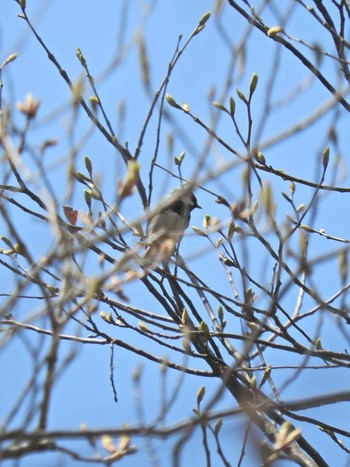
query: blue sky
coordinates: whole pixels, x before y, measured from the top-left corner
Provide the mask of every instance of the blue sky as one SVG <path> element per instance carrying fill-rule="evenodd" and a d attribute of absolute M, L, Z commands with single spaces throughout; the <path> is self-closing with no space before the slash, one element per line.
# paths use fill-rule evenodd
<path fill-rule="evenodd" d="M 181 2 L 173 0 L 149 2 L 130 1 L 125 22 L 121 21 L 124 2 L 108 0 L 97 2 L 91 0 L 51 1 L 27 0 L 27 13 L 39 34 L 74 82 L 84 73 L 76 55 L 76 48 L 80 48 L 96 81 L 101 100 L 117 134 L 133 153 L 150 104 L 141 81 L 136 36 L 142 30 L 149 58 L 152 94 L 156 91 L 164 78 L 180 34 L 184 42 L 205 12 L 213 9 L 213 2 L 190 0 Z M 0 63 L 11 53 L 19 52 L 18 59 L 3 71 L 3 103 L 10 106 L 18 125 L 23 124 L 23 116 L 16 114 L 15 105 L 30 92 L 42 101 L 30 141 L 34 145 L 46 138 L 57 138 L 60 142 L 44 156 L 59 205 L 65 202 L 67 160 L 72 141 L 77 143 L 91 125 L 82 111 L 78 111 L 76 128 L 69 135 L 69 129 L 75 117 L 70 107 L 70 91 L 18 14 L 20 10 L 15 1 L 5 0 L 0 19 Z M 96 345 L 72 346 L 79 353 L 75 361 L 63 374 L 54 391 L 49 429 L 77 428 L 83 422 L 91 428 L 112 427 L 137 423 L 132 375 L 137 367 L 144 364 L 139 356 L 121 349 L 115 349 L 115 380 L 119 401 L 116 405 L 109 382 L 109 347 Z M 194 38 L 171 75 L 168 91 L 179 103 L 186 102 L 196 116 L 209 123 L 213 115 L 212 100 L 219 100 L 232 56 L 220 37 L 212 17 L 202 32 Z M 247 94 L 252 73 L 258 73 L 259 82 L 253 101 L 255 129 L 264 118 L 264 97 L 273 65 L 275 44 L 260 33 L 248 33 L 247 24 L 228 7 L 222 21 L 235 43 L 247 33 L 245 65 L 241 74 L 238 63 L 224 104 L 228 106 L 228 96 L 235 96 L 238 117 L 244 129 L 245 116 L 242 104 L 236 96 L 236 86 Z M 320 155 L 327 143 L 327 132 L 333 115 L 327 115 L 306 130 L 264 151 L 267 163 L 301 178 L 317 181 L 321 170 Z M 186 151 L 183 173 L 188 179 L 197 167 L 199 154 L 204 150 L 207 135 L 187 115 L 165 106 L 187 137 L 176 134 L 170 156 L 166 139 L 172 127 L 167 121 L 163 121 L 160 137 L 160 163 L 175 172 L 171 157 Z M 116 199 L 116 180 L 124 179 L 125 171 L 114 150 L 96 130 L 82 147 L 76 158 L 76 170 L 85 171 L 83 155 L 90 156 L 110 204 Z M 320 84 L 314 83 L 294 99 L 278 106 L 268 119 L 259 143 L 265 141 L 309 115 L 332 96 Z M 0 391 L 2 402 L 0 420 L 30 374 L 30 360 L 21 339 L 15 338 L 0 355 L 0 367 L 8 382 Z M 209 261 L 213 253 L 206 240 L 189 232 L 182 247 L 194 271 L 201 272 L 203 278 L 225 293 L 229 290 L 218 263 Z M 343 370 L 334 370 L 330 381 L 327 372 L 303 373 L 282 393 L 287 400 L 345 388 Z M 315 229 L 325 228 L 329 234 L 348 238 L 347 194 L 333 193 L 326 196 L 314 222 Z M 200 385 L 206 384 L 208 400 L 218 387 L 218 382 L 185 377 L 167 423 L 175 422 L 190 416 Z M 283 55 L 273 93 L 276 100 L 288 95 L 294 84 L 308 79 L 309 73 L 293 56 Z M 159 409 L 160 372 L 158 366 L 147 362 L 141 382 L 146 420 L 151 421 Z M 32 251 L 39 257 L 54 247 L 53 237 L 41 223 L 26 224 L 25 215 L 10 210 L 17 224 L 24 223 Z M 328 39 L 314 22 L 305 22 L 302 9 L 297 9 L 288 25 L 290 35 L 322 43 Z M 237 200 L 242 194 L 241 167 L 203 185 L 216 193 L 228 194 Z M 200 227 L 204 213 L 217 217 L 224 223 L 228 220 L 226 208 L 216 205 L 214 196 L 197 189 L 197 197 L 204 210 L 194 212 L 191 223 Z M 223 438 L 227 456 L 237 461 L 243 434 L 243 424 L 230 420 L 224 424 Z M 338 290 L 340 282 L 336 264 L 321 266 L 314 278 L 325 299 Z M 156 147 L 158 110 L 154 111 L 140 155 L 141 174 L 146 181 L 148 165 Z M 199 176 L 206 177 L 208 167 L 215 170 L 232 159 L 232 154 L 214 143 Z M 160 313 L 159 305 L 150 300 L 141 285 L 133 284 L 126 288 L 126 294 L 132 297 L 132 304 Z M 290 209 L 280 192 L 288 192 L 289 182 L 264 175 L 273 185 L 279 220 Z M 338 328 L 328 321 L 329 329 L 322 328 L 323 347 L 343 352 L 347 341 L 334 334 Z M 248 265 L 263 283 L 272 265 L 261 257 L 261 250 L 251 251 Z M 163 171 L 156 169 L 153 203 L 162 195 L 178 184 Z M 195 459 L 204 460 L 199 429 L 184 450 L 184 466 Z M 237 149 L 243 151 L 229 119 L 224 116 L 219 121 L 219 134 Z M 149 462 L 144 441 L 137 438 L 138 454 L 122 460 L 124 466 Z M 340 109 L 338 128 L 340 154 L 349 146 L 345 115 Z M 142 214 L 141 203 L 134 198 L 123 204 L 123 214 L 133 220 Z M 161 465 L 168 465 L 172 439 L 155 445 Z M 313 237 L 310 247 L 311 257 L 326 251 L 331 247 L 325 239 Z M 118 66 L 106 74 L 117 48 L 120 31 L 124 31 L 122 37 L 122 57 Z M 70 200 L 75 209 L 86 211 L 82 189 L 77 187 Z M 298 185 L 295 196 L 297 205 L 311 199 L 313 190 Z M 31 456 L 23 460 L 23 466 L 45 465 L 53 459 L 48 456 Z M 13 285 L 8 274 L 0 268 L 0 280 L 10 294 Z M 271 363 L 285 365 L 290 356 L 270 353 Z M 339 452 L 330 441 L 325 455 L 331 464 Z M 16 313 L 26 317 L 29 303 L 20 300 Z M 116 335 L 141 347 L 144 341 L 135 342 L 135 333 Z M 121 126 L 117 113 L 122 101 L 125 106 L 125 121 Z M 169 372 L 169 387 L 174 388 L 180 375 Z M 218 409 L 233 404 L 226 395 L 214 408 Z M 320 68 L 333 80 L 334 71 L 326 62 Z M 231 331 L 239 334 L 242 330 L 238 321 L 230 320 Z M 148 342 L 147 349 L 161 356 L 164 350 Z M 285 298 L 285 306 L 294 306 L 296 296 L 292 293 Z M 332 408 L 333 416 L 342 419 L 343 413 L 340 405 Z M 59 351 L 62 359 L 71 346 L 63 342 Z M 40 173 L 34 171 L 34 185 L 41 189 Z M 271 10 L 263 17 L 274 25 L 275 17 Z M 104 332 L 117 332 L 115 328 L 99 323 Z M 282 384 L 288 377 L 282 369 L 277 379 Z M 247 464 L 257 462 L 252 448 Z M 29 334 L 36 346 L 41 337 Z M 49 344 L 45 337 L 42 341 L 42 353 Z M 310 321 L 308 332 L 312 335 L 315 321 Z M 346 171 L 341 184 L 349 185 Z M 78 332 L 73 324 L 66 332 Z M 331 165 L 336 152 L 331 147 Z M 89 264 L 92 274 L 97 262 Z M 28 158 L 28 168 L 36 165 Z M 305 53 L 311 58 L 313 54 L 305 49 Z M 71 465 L 69 460 L 63 461 L 63 465 Z M 40 304 L 33 303 L 33 312 Z M 207 97 L 211 88 L 213 97 Z M 259 198 L 258 187 L 254 197 Z"/>

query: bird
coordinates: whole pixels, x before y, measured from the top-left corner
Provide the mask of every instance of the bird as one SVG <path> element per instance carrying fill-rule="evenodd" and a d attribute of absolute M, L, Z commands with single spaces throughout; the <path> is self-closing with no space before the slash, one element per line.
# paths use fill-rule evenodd
<path fill-rule="evenodd" d="M 146 249 L 143 255 L 144 265 L 146 268 L 153 267 L 161 262 L 165 264 L 169 261 L 170 257 L 175 253 L 177 246 L 181 240 L 190 222 L 191 212 L 196 208 L 202 209 L 193 193 L 183 186 L 177 188 L 170 192 L 166 199 L 170 202 L 152 217 L 149 226 L 149 231 Z"/>

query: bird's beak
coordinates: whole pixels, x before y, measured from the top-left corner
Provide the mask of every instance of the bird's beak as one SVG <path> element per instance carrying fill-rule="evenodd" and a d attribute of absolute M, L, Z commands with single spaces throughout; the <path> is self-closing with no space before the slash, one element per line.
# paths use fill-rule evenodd
<path fill-rule="evenodd" d="M 196 203 L 194 207 L 195 208 L 197 208 L 202 209 L 202 208 L 197 202 L 196 200 Z"/>

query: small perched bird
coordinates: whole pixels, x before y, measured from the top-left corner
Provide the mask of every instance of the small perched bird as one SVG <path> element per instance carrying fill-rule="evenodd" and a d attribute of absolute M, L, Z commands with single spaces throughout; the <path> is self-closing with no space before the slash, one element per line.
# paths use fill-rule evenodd
<path fill-rule="evenodd" d="M 149 227 L 149 233 L 146 250 L 143 256 L 145 260 L 144 267 L 153 267 L 160 262 L 166 263 L 174 253 L 178 244 L 182 238 L 187 227 L 188 227 L 192 210 L 196 208 L 201 208 L 198 204 L 196 197 L 191 191 L 187 191 L 181 186 L 168 194 L 169 204 L 152 218 Z"/>

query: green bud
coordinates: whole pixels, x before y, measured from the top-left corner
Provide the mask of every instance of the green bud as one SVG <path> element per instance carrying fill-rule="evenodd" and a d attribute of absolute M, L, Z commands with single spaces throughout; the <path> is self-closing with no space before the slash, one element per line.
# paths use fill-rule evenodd
<path fill-rule="evenodd" d="M 315 346 L 316 350 L 321 351 L 319 350 L 324 350 L 321 343 L 321 338 L 317 338 L 315 342 Z"/>
<path fill-rule="evenodd" d="M 181 164 L 185 156 L 185 151 L 182 151 L 180 155 L 178 156 L 180 157 L 174 157 L 174 161 L 177 166 L 181 166 Z"/>
<path fill-rule="evenodd" d="M 176 102 L 170 95 L 170 94 L 167 93 L 166 95 L 166 99 L 169 105 L 170 105 L 175 108 L 179 109 L 181 108 Z"/>
<path fill-rule="evenodd" d="M 90 195 L 92 199 L 99 200 L 101 199 L 101 195 L 95 190 L 89 190 Z"/>
<path fill-rule="evenodd" d="M 292 180 L 289 185 L 289 189 L 291 197 L 294 195 L 295 191 L 295 184 Z"/>
<path fill-rule="evenodd" d="M 1 66 L 1 69 L 5 67 L 8 64 L 12 62 L 17 58 L 18 54 L 19 53 L 14 53 L 10 55 L 4 62 Z"/>
<path fill-rule="evenodd" d="M 328 145 L 324 150 L 322 156 L 322 161 L 324 169 L 325 171 L 327 167 L 329 162 L 329 155 L 330 151 Z"/>
<path fill-rule="evenodd" d="M 114 322 L 112 315 L 112 314 L 110 311 L 107 316 L 107 321 L 108 323 L 113 324 Z"/>
<path fill-rule="evenodd" d="M 215 434 L 218 435 L 223 423 L 223 421 L 221 417 L 220 419 L 218 419 L 215 425 L 214 430 Z"/>
<path fill-rule="evenodd" d="M 253 73 L 253 74 L 250 81 L 250 95 L 251 97 L 254 92 L 258 83 L 258 75 L 255 73 Z"/>
<path fill-rule="evenodd" d="M 96 98 L 98 97 L 93 95 L 89 97 L 89 101 L 94 111 L 95 110 L 97 109 L 97 108 L 100 104 L 100 102 L 98 98 Z"/>
<path fill-rule="evenodd" d="M 230 112 L 232 118 L 234 117 L 235 111 L 235 102 L 233 98 L 232 99 L 232 95 L 229 100 Z"/>
<path fill-rule="evenodd" d="M 197 28 L 194 30 L 193 35 L 197 35 L 198 34 L 204 29 L 205 25 L 205 24 L 200 25 L 200 23 Z"/>
<path fill-rule="evenodd" d="M 210 337 L 209 336 L 209 329 L 207 324 L 203 321 L 202 321 L 199 326 L 199 331 L 203 333 L 206 338 Z"/>
<path fill-rule="evenodd" d="M 227 236 L 229 241 L 231 241 L 233 237 L 235 230 L 235 225 L 233 221 L 231 221 L 228 227 L 228 229 Z"/>
<path fill-rule="evenodd" d="M 281 32 L 283 32 L 283 28 L 280 26 L 273 26 L 275 27 L 271 27 L 267 32 L 267 36 L 269 37 L 272 37 L 276 35 Z"/>
<path fill-rule="evenodd" d="M 211 220 L 211 216 L 209 214 L 205 214 L 205 217 L 204 215 L 202 226 L 203 224 L 203 229 L 205 230 L 210 226 Z"/>
<path fill-rule="evenodd" d="M 22 245 L 18 243 L 15 243 L 13 247 L 14 251 L 18 254 L 23 254 L 24 252 L 24 250 L 23 245 Z"/>
<path fill-rule="evenodd" d="M 207 22 L 211 15 L 211 12 L 209 11 L 205 13 L 202 17 L 199 22 L 199 25 L 203 25 Z"/>
<path fill-rule="evenodd" d="M 85 201 L 90 211 L 91 207 L 91 190 L 84 190 L 84 195 Z"/>
<path fill-rule="evenodd" d="M 205 237 L 207 237 L 207 233 L 206 233 L 197 227 L 196 226 L 192 226 L 193 231 L 198 235 Z"/>
<path fill-rule="evenodd" d="M 91 161 L 87 155 L 85 155 L 84 158 L 85 166 L 90 176 L 91 176 L 92 172 L 92 166 Z"/>
<path fill-rule="evenodd" d="M 205 386 L 201 386 L 198 391 L 197 394 L 197 405 L 199 406 L 204 397 L 205 393 Z"/>
<path fill-rule="evenodd" d="M 222 321 L 224 316 L 223 309 L 224 308 L 220 305 L 219 304 L 217 311 L 219 320 Z"/>
<path fill-rule="evenodd" d="M 98 278 L 94 276 L 92 276 L 88 279 L 85 290 L 86 296 L 86 297 L 91 298 L 93 298 L 98 290 L 99 290 L 100 284 Z"/>
<path fill-rule="evenodd" d="M 150 331 L 150 330 L 145 324 L 140 321 L 139 320 L 138 325 L 139 329 L 144 332 L 149 333 Z"/>
<path fill-rule="evenodd" d="M 55 287 L 49 284 L 46 284 L 46 287 L 49 292 L 53 295 L 57 294 L 58 292 L 58 288 Z"/>
<path fill-rule="evenodd" d="M 236 88 L 236 92 L 239 98 L 245 103 L 247 103 L 248 102 L 242 91 L 238 88 Z"/>
<path fill-rule="evenodd" d="M 124 182 L 119 186 L 118 191 L 120 198 L 122 199 L 126 197 L 131 195 L 133 192 L 135 183 L 136 183 L 139 176 L 140 164 L 139 166 L 138 162 L 133 159 L 129 161 L 127 167 L 127 174 Z"/>
<path fill-rule="evenodd" d="M 304 224 L 302 224 L 301 226 L 300 224 L 300 229 L 304 230 L 304 231 L 312 233 L 313 231 L 314 233 L 314 230 L 308 226 Z"/>
<path fill-rule="evenodd" d="M 220 103 L 216 101 L 213 101 L 212 104 L 218 109 L 224 111 L 228 113 L 228 110 Z"/>
<path fill-rule="evenodd" d="M 86 68 L 87 64 L 86 65 L 86 61 L 80 49 L 78 47 L 76 50 L 76 55 L 83 67 Z"/>
<path fill-rule="evenodd" d="M 269 377 L 270 377 L 271 373 L 272 367 L 271 365 L 268 365 L 265 370 L 263 374 L 263 376 L 259 387 L 261 388 Z"/>
<path fill-rule="evenodd" d="M 262 164 L 262 165 L 266 165 L 266 160 L 262 152 L 258 152 L 257 157 L 258 162 Z"/>
<path fill-rule="evenodd" d="M 182 316 L 181 321 L 184 326 L 188 323 L 188 314 L 186 308 L 183 308 Z"/>
<path fill-rule="evenodd" d="M 100 316 L 104 321 L 108 322 L 107 319 L 107 313 L 104 311 L 100 311 Z"/>
<path fill-rule="evenodd" d="M 78 171 L 74 174 L 74 176 L 78 181 L 83 182 L 85 181 L 88 182 L 90 181 L 90 178 L 89 178 L 85 175 L 82 173 Z"/>

